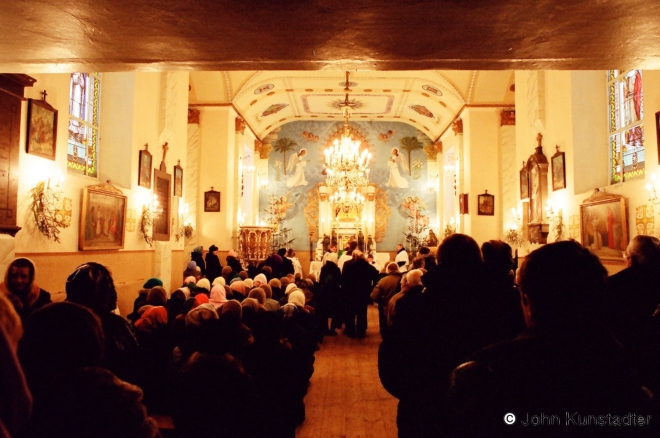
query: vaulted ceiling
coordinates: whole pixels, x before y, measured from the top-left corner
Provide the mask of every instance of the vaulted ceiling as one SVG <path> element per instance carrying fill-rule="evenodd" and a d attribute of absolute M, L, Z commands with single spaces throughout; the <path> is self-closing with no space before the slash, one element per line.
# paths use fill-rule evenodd
<path fill-rule="evenodd" d="M 433 140 L 439 137 L 465 105 L 506 107 L 514 104 L 514 73 L 508 70 L 496 71 L 408 71 L 386 72 L 362 71 L 349 73 L 349 98 L 351 119 L 357 121 L 400 121 L 415 126 Z M 231 103 L 247 122 L 258 137 L 263 138 L 278 126 L 297 120 L 342 120 L 342 105 L 345 99 L 345 73 L 341 71 L 306 72 L 302 71 L 256 72 L 191 72 L 190 105 L 195 106 L 207 106 Z"/>
<path fill-rule="evenodd" d="M 149 71 L 192 70 L 190 102 L 194 104 L 233 104 L 260 138 L 283 123 L 298 119 L 336 119 L 341 113 L 333 104 L 343 97 L 343 72 L 350 69 L 354 120 L 405 120 L 435 139 L 465 105 L 509 105 L 513 103 L 513 69 L 557 69 L 660 68 L 660 2 L 644 0 L 535 0 L 406 0 L 387 2 L 375 0 L 354 1 L 338 0 L 159 0 L 141 1 L 117 0 L 17 0 L 4 2 L 0 16 L 0 73 L 37 73 L 84 71 Z"/>

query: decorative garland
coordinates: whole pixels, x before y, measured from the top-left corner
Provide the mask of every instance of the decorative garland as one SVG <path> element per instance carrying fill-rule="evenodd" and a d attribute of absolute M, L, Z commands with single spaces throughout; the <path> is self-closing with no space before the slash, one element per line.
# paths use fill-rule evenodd
<path fill-rule="evenodd" d="M 150 209 L 144 205 L 140 219 L 140 231 L 142 234 L 146 243 L 151 247 L 153 247 L 153 238 L 151 233 L 153 224 L 153 216 Z"/>
<path fill-rule="evenodd" d="M 66 222 L 64 217 L 58 214 L 57 206 L 61 201 L 62 192 L 53 190 L 46 186 L 44 181 L 40 181 L 34 188 L 30 190 L 31 201 L 29 207 L 39 231 L 49 239 L 59 243 L 59 238 L 60 228 L 66 228 L 70 226 L 70 222 Z"/>

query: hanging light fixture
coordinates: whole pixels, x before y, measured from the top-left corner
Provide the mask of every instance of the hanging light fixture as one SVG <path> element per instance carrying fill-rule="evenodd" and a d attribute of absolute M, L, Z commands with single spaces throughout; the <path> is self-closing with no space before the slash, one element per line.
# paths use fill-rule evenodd
<path fill-rule="evenodd" d="M 337 207 L 346 210 L 356 206 L 359 213 L 365 197 L 359 191 L 368 185 L 369 165 L 372 155 L 366 148 L 360 150 L 361 143 L 352 139 L 348 123 L 351 104 L 349 100 L 349 72 L 346 71 L 345 98 L 344 102 L 339 104 L 342 110 L 344 121 L 344 129 L 340 139 L 335 139 L 332 146 L 324 149 L 326 184 L 333 192 L 329 199 L 334 209 L 338 211 Z"/>

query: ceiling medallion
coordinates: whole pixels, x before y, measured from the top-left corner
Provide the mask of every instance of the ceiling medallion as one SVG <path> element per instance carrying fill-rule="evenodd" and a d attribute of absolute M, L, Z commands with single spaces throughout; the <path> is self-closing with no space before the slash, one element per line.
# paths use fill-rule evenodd
<path fill-rule="evenodd" d="M 261 94 L 268 91 L 272 90 L 274 87 L 274 85 L 272 84 L 265 84 L 255 89 L 254 92 L 255 95 Z"/>
<path fill-rule="evenodd" d="M 442 96 L 443 94 L 439 89 L 433 86 L 429 85 L 423 85 L 422 88 L 426 91 L 437 96 Z"/>

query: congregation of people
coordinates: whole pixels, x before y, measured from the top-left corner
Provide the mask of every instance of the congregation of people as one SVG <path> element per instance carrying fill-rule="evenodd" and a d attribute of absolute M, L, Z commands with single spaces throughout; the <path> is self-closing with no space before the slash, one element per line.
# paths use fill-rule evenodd
<path fill-rule="evenodd" d="M 480 246 L 468 235 L 455 234 L 445 238 L 435 252 L 423 246 L 411 259 L 403 245 L 398 245 L 394 261 L 377 270 L 372 259 L 351 242 L 340 254 L 332 244 L 325 255 L 318 280 L 312 273 L 305 277 L 293 250 L 283 248 L 258 263 L 243 265 L 234 250 L 230 251 L 223 267 L 214 244 L 205 255 L 202 246 L 194 249 L 184 271 L 181 286 L 168 292 L 159 278 L 149 278 L 137 293 L 132 312 L 124 318 L 117 313 L 117 293 L 110 269 L 93 261 L 80 265 L 66 278 L 66 301 L 52 304 L 50 294 L 38 286 L 36 267 L 27 257 L 13 260 L 0 287 L 0 350 L 3 354 L 3 394 L 0 398 L 0 437 L 253 437 L 294 438 L 296 427 L 305 420 L 305 398 L 314 370 L 315 356 L 326 336 L 367 337 L 367 315 L 370 304 L 377 304 L 379 332 L 378 370 L 383 387 L 398 400 L 397 423 L 399 437 L 591 436 L 657 436 L 660 417 L 654 395 L 660 391 L 660 240 L 646 236 L 635 236 L 627 250 L 629 267 L 609 278 L 599 259 L 574 240 L 549 244 L 528 254 L 518 272 L 510 245 L 493 239 Z M 171 417 L 174 429 L 160 429 L 152 416 Z M 613 417 L 621 424 L 626 415 L 633 425 L 610 426 Z M 519 418 L 513 425 L 504 421 L 509 412 Z M 546 423 L 535 424 L 534 416 L 546 415 Z M 552 429 L 555 416 L 560 419 L 560 428 Z"/>

